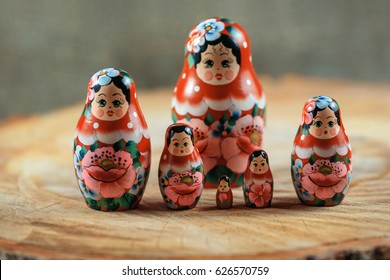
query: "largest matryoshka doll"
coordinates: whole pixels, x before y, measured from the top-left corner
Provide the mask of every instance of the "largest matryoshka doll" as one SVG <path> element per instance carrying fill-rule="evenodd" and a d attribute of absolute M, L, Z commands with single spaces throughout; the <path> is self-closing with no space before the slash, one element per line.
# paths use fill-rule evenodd
<path fill-rule="evenodd" d="M 221 18 L 210 18 L 194 27 L 186 41 L 186 48 L 184 66 L 174 91 L 172 103 L 173 122 L 183 122 L 192 126 L 195 136 L 196 146 L 200 152 L 204 164 L 205 174 L 205 188 L 218 187 L 220 176 L 225 175 L 231 179 L 232 187 L 241 186 L 249 155 L 262 146 L 264 136 L 265 96 L 252 65 L 251 51 L 248 36 L 240 25 L 227 19 Z"/>
<path fill-rule="evenodd" d="M 96 210 L 109 211 L 133 209 L 137 207 L 143 195 L 150 169 L 150 142 L 147 125 L 138 103 L 135 85 L 129 74 L 121 69 L 109 68 L 97 72 L 92 77 L 88 86 L 88 94 L 83 112 L 78 122 L 74 142 L 74 165 L 79 187 L 88 207 Z"/>

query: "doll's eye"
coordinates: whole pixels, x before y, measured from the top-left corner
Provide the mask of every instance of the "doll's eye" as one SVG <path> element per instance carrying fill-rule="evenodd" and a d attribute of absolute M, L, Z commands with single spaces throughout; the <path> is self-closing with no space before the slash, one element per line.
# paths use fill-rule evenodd
<path fill-rule="evenodd" d="M 331 128 L 336 124 L 332 121 L 330 121 L 329 123 L 328 121 L 328 126 Z"/>
<path fill-rule="evenodd" d="M 103 99 L 102 99 L 98 101 L 99 107 L 105 107 L 106 103 L 107 102 Z"/>
<path fill-rule="evenodd" d="M 322 126 L 323 123 L 321 121 L 317 121 L 313 124 L 316 125 L 314 126 L 318 128 Z"/>
<path fill-rule="evenodd" d="M 265 163 L 260 164 L 263 166 L 265 166 Z"/>
<path fill-rule="evenodd" d="M 209 59 L 205 61 L 205 64 L 206 68 L 210 68 L 213 67 L 214 63 L 212 60 Z"/>
<path fill-rule="evenodd" d="M 231 64 L 231 62 L 227 60 L 223 60 L 222 63 L 221 62 L 223 68 L 230 68 Z"/>
<path fill-rule="evenodd" d="M 111 103 L 115 106 L 113 107 L 117 108 L 120 107 L 121 103 L 119 100 L 116 100 Z"/>
<path fill-rule="evenodd" d="M 179 143 L 174 143 L 174 146 L 177 148 L 180 146 Z"/>
<path fill-rule="evenodd" d="M 256 163 L 253 164 L 255 168 L 256 167 L 259 165 Z"/>
<path fill-rule="evenodd" d="M 185 142 L 184 145 L 184 147 L 187 147 L 189 145 L 188 142 Z"/>

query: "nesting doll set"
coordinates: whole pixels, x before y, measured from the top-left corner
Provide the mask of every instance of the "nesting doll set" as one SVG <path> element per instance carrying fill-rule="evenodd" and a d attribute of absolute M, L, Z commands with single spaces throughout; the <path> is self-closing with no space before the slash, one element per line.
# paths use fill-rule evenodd
<path fill-rule="evenodd" d="M 194 208 L 200 199 L 203 188 L 216 188 L 216 206 L 221 209 L 230 209 L 233 204 L 232 187 L 242 187 L 245 205 L 252 208 L 265 208 L 271 205 L 273 194 L 273 178 L 267 153 L 262 148 L 264 140 L 266 103 L 265 94 L 253 68 L 249 38 L 243 28 L 237 23 L 225 18 L 214 17 L 206 20 L 193 27 L 185 43 L 185 54 L 184 65 L 173 93 L 171 109 L 173 124 L 167 128 L 158 168 L 158 182 L 163 201 L 168 209 L 181 210 Z M 89 208 L 104 211 L 126 210 L 136 208 L 141 200 L 149 177 L 151 148 L 147 124 L 138 103 L 135 84 L 131 76 L 124 69 L 108 68 L 95 73 L 90 80 L 84 109 L 76 127 L 73 154 L 76 177 L 82 195 Z M 291 171 L 294 188 L 301 202 L 308 205 L 323 206 L 333 206 L 341 203 L 350 185 L 352 169 L 350 144 L 342 123 L 339 105 L 334 99 L 324 96 L 316 96 L 307 101 L 303 109 L 301 123 L 294 141 L 291 159 Z"/>

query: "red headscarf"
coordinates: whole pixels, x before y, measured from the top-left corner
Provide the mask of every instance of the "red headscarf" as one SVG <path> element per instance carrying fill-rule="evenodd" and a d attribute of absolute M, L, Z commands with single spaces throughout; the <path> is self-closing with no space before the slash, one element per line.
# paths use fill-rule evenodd
<path fill-rule="evenodd" d="M 98 141 L 108 144 L 112 144 L 122 139 L 127 141 L 131 140 L 138 142 L 142 139 L 142 135 L 149 139 L 147 127 L 144 117 L 139 107 L 137 98 L 136 97 L 136 89 L 134 81 L 126 71 L 115 68 L 106 68 L 94 74 L 89 81 L 88 89 L 88 93 L 85 106 L 76 128 L 76 135 L 83 144 L 90 145 L 97 141 Z M 126 102 L 129 102 L 128 112 L 121 119 L 110 121 L 101 120 L 95 117 L 91 112 L 91 104 L 95 97 L 94 87 L 98 84 L 102 86 L 111 83 L 111 79 L 120 76 L 122 79 L 122 85 L 128 90 L 124 92 L 126 98 Z"/>
<path fill-rule="evenodd" d="M 236 105 L 240 110 L 244 111 L 252 109 L 256 101 L 260 101 L 265 103 L 262 87 L 257 77 L 252 64 L 252 60 L 249 39 L 245 31 L 239 24 L 223 18 L 215 17 L 202 22 L 193 28 L 186 41 L 186 51 L 184 65 L 176 86 L 172 106 L 178 116 L 184 116 L 188 113 L 193 116 L 202 116 L 205 110 L 196 107 L 202 106 L 202 102 L 206 102 L 207 106 L 216 111 L 222 111 L 227 109 L 216 108 L 220 106 L 224 107 L 224 101 L 227 107 L 232 104 Z M 197 76 L 195 65 L 195 54 L 200 52 L 200 47 L 214 38 L 219 38 L 223 34 L 230 37 L 238 46 L 240 50 L 240 69 L 237 77 L 230 83 L 223 85 L 211 85 L 204 82 Z M 188 108 L 188 111 L 183 110 L 183 105 Z"/>

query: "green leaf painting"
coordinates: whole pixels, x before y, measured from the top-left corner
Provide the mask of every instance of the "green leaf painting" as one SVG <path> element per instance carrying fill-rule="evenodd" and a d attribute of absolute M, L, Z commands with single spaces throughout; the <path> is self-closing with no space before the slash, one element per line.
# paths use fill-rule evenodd
<path fill-rule="evenodd" d="M 95 150 L 96 149 L 99 147 L 98 142 L 97 140 L 93 145 L 90 146 L 90 149 L 93 153 Z"/>
<path fill-rule="evenodd" d="M 86 202 L 89 207 L 95 210 L 100 210 L 100 203 L 97 201 L 90 198 L 86 198 Z"/>
<path fill-rule="evenodd" d="M 126 151 L 132 154 L 131 155 L 131 156 L 133 160 L 138 159 L 140 157 L 140 153 L 137 147 L 137 144 L 133 141 L 128 141 L 126 144 Z"/>
<path fill-rule="evenodd" d="M 259 109 L 258 104 L 255 104 L 253 109 L 252 112 L 252 116 L 254 117 L 258 115 L 258 113 Z"/>
<path fill-rule="evenodd" d="M 99 201 L 104 210 L 114 211 L 118 209 L 120 205 L 117 199 L 111 198 L 103 198 Z"/>
<path fill-rule="evenodd" d="M 214 121 L 215 120 L 213 116 L 212 116 L 210 112 L 208 112 L 204 121 L 204 122 L 207 126 L 211 125 Z"/>
<path fill-rule="evenodd" d="M 134 202 L 136 201 L 137 197 L 134 195 L 130 193 L 126 193 L 119 198 L 118 199 L 120 206 L 129 209 L 131 209 Z"/>
<path fill-rule="evenodd" d="M 191 68 L 195 65 L 195 59 L 194 54 L 190 53 L 187 57 L 187 61 L 190 69 Z"/>
<path fill-rule="evenodd" d="M 312 166 L 316 161 L 316 160 L 314 156 L 315 155 L 311 155 L 310 160 L 309 158 L 309 162 Z"/>
<path fill-rule="evenodd" d="M 219 121 L 222 125 L 223 124 L 229 119 L 229 117 L 227 113 L 224 113 L 221 117 Z"/>
<path fill-rule="evenodd" d="M 172 112 L 172 119 L 175 124 L 178 120 L 178 118 L 175 112 Z"/>
<path fill-rule="evenodd" d="M 118 141 L 119 142 L 114 143 L 113 147 L 116 152 L 124 148 L 125 146 L 125 141 L 122 139 Z"/>

